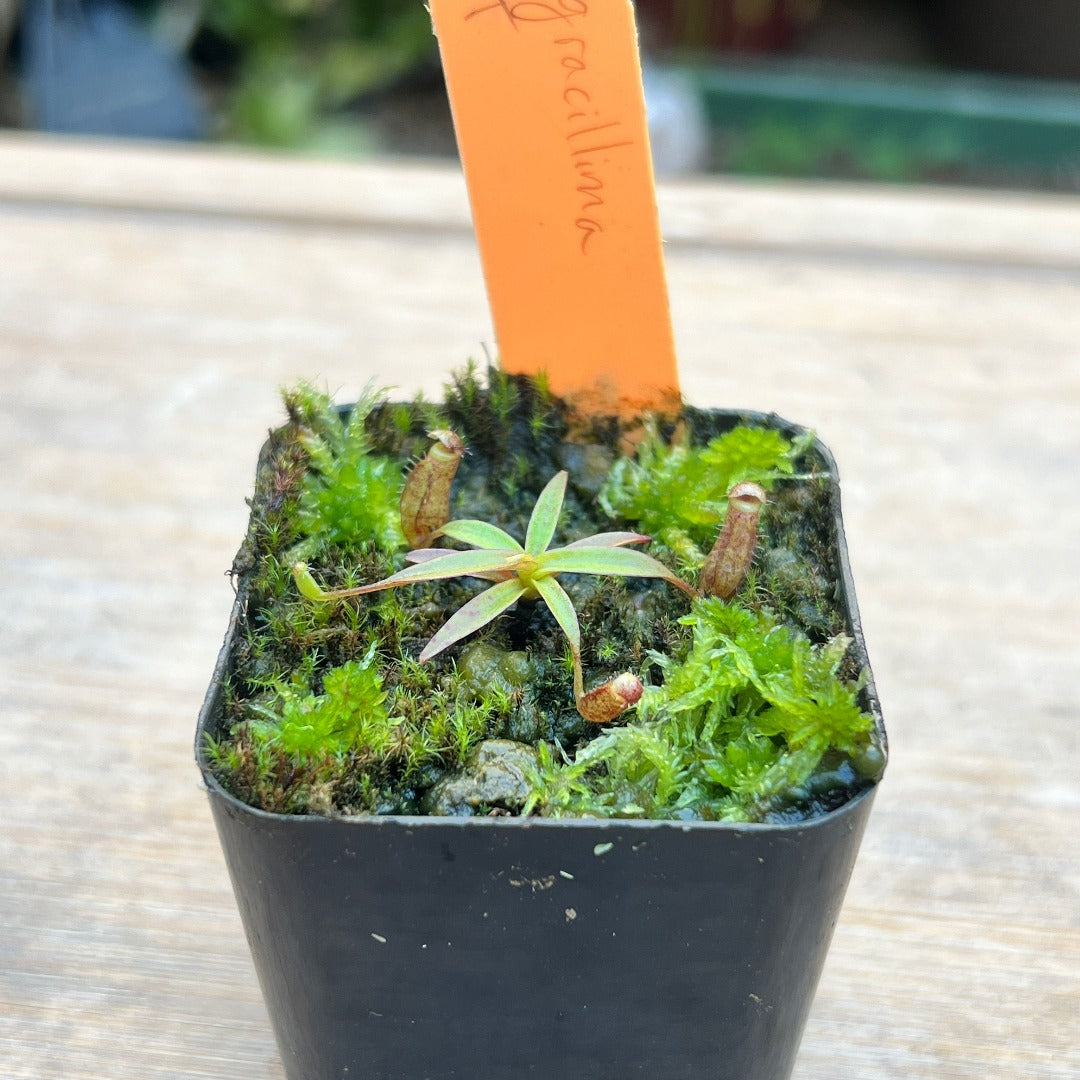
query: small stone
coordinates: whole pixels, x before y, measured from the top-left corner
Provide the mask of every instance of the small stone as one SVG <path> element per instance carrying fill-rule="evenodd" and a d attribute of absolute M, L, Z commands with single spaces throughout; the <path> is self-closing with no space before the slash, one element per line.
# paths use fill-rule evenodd
<path fill-rule="evenodd" d="M 520 651 L 507 651 L 485 642 L 478 642 L 465 647 L 458 662 L 458 669 L 468 689 L 479 698 L 495 686 L 508 691 L 525 686 L 530 674 L 531 666 L 527 653 Z"/>
<path fill-rule="evenodd" d="M 508 716 L 503 733 L 509 739 L 528 744 L 533 744 L 549 737 L 547 716 L 537 707 L 535 702 L 526 697 L 515 705 Z"/>
<path fill-rule="evenodd" d="M 513 810 L 522 808 L 532 789 L 527 774 L 538 763 L 535 748 L 511 740 L 493 739 L 480 743 L 470 755 L 463 769 L 447 776 L 434 785 L 424 798 L 422 807 L 426 813 L 438 816 L 472 816 L 481 808 L 498 807 Z"/>
<path fill-rule="evenodd" d="M 565 442 L 559 452 L 560 464 L 569 472 L 571 485 L 583 495 L 593 498 L 598 494 L 614 461 L 614 453 L 610 448 L 597 445 L 585 445 Z"/>

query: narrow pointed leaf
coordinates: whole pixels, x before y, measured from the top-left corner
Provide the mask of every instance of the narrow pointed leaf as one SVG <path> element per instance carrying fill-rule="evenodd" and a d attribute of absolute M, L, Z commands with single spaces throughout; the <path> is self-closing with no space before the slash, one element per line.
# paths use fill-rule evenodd
<path fill-rule="evenodd" d="M 643 552 L 624 548 L 592 547 L 583 545 L 575 548 L 561 548 L 545 553 L 541 560 L 541 571 L 556 573 L 581 573 L 663 579 L 693 596 L 696 592 L 664 564 Z"/>
<path fill-rule="evenodd" d="M 579 620 L 569 596 L 554 577 L 534 579 L 534 586 L 550 610 L 569 641 L 575 655 L 579 654 L 581 646 Z"/>
<path fill-rule="evenodd" d="M 417 564 L 424 563 L 429 563 L 435 559 L 448 555 L 460 553 L 455 549 L 433 548 L 418 548 L 405 554 L 406 561 Z M 499 569 L 487 571 L 475 571 L 464 576 L 496 582 L 504 581 L 515 576 L 513 570 L 507 569 Z"/>
<path fill-rule="evenodd" d="M 448 647 L 491 622 L 524 594 L 526 588 L 515 578 L 492 586 L 458 609 L 431 639 L 421 653 L 419 659 L 423 662 L 433 657 Z"/>
<path fill-rule="evenodd" d="M 581 652 L 580 627 L 576 612 L 568 595 L 554 577 L 533 579 L 533 586 L 543 599 L 562 629 L 569 642 L 572 654 L 574 677 L 574 693 L 575 701 L 579 700 L 584 692 L 584 685 Z"/>
<path fill-rule="evenodd" d="M 418 563 L 370 585 L 340 591 L 330 594 L 333 598 L 362 595 L 409 584 L 498 571 L 505 565 L 506 552 L 474 551 L 462 551 L 449 554 Z"/>
<path fill-rule="evenodd" d="M 484 521 L 469 519 L 462 519 L 448 522 L 435 535 L 446 536 L 482 549 L 491 550 L 506 550 L 520 552 L 524 550 L 520 542 L 501 529 Z"/>
<path fill-rule="evenodd" d="M 584 544 L 574 548 L 560 548 L 546 552 L 540 561 L 543 571 L 609 575 L 652 577 L 665 577 L 673 574 L 670 569 L 653 557 L 643 552 L 623 548 L 597 547 Z"/>
<path fill-rule="evenodd" d="M 561 511 L 567 484 L 568 474 L 565 470 L 559 472 L 550 480 L 541 493 L 533 509 L 527 529 L 525 544 L 525 550 L 532 555 L 538 555 L 545 551 L 553 538 Z"/>
<path fill-rule="evenodd" d="M 650 543 L 652 538 L 647 535 L 629 532 L 607 532 L 597 534 L 566 544 L 561 550 L 568 548 L 591 547 L 618 547 L 633 544 Z"/>

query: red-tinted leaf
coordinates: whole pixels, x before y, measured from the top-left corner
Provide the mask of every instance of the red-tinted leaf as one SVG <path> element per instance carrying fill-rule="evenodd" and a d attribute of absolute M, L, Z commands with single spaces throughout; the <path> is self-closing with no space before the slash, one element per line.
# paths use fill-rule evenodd
<path fill-rule="evenodd" d="M 651 542 L 651 536 L 629 532 L 607 532 L 592 535 L 570 543 L 557 550 L 564 550 L 568 548 L 591 547 L 618 547 L 632 544 L 647 543 Z"/>
<path fill-rule="evenodd" d="M 521 544 L 502 529 L 483 521 L 471 519 L 462 519 L 448 522 L 435 534 L 449 537 L 478 548 L 489 550 L 502 550 L 520 552 L 524 550 Z"/>
<path fill-rule="evenodd" d="M 460 553 L 453 549 L 429 548 L 420 548 L 406 553 L 405 560 L 411 563 L 429 563 L 435 559 L 447 555 Z M 477 571 L 463 576 L 495 582 L 505 581 L 515 576 L 513 570 L 507 569 L 505 570 Z"/>
<path fill-rule="evenodd" d="M 335 591 L 327 594 L 327 598 L 334 599 L 363 595 L 399 586 L 463 576 L 473 576 L 499 571 L 505 566 L 506 552 L 464 551 L 439 556 L 406 568 L 382 580 L 369 585 Z"/>
<path fill-rule="evenodd" d="M 419 659 L 423 662 L 433 657 L 448 647 L 491 622 L 524 594 L 525 588 L 516 578 L 492 586 L 458 609 L 431 639 L 421 653 Z"/>
<path fill-rule="evenodd" d="M 651 556 L 639 551 L 616 547 L 593 547 L 583 545 L 573 548 L 562 548 L 544 553 L 539 560 L 542 572 L 559 573 L 579 573 L 663 579 L 691 595 L 696 595 L 695 591 L 666 566 Z"/>

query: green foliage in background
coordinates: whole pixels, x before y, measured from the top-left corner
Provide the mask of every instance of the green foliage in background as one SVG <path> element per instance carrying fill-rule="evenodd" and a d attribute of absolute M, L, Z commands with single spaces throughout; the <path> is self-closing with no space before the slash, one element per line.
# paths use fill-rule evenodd
<path fill-rule="evenodd" d="M 315 150 L 344 151 L 364 149 L 356 126 L 334 121 L 352 101 L 382 89 L 412 70 L 435 61 L 436 47 L 429 14 L 421 0 L 217 0 L 205 7 L 204 26 L 235 49 L 239 57 L 238 79 L 226 111 L 226 136 L 265 145 Z"/>

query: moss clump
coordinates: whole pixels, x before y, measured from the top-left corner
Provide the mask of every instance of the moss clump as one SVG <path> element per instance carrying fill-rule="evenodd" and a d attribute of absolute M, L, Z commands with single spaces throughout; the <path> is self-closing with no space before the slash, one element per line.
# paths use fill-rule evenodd
<path fill-rule="evenodd" d="M 598 496 L 610 516 L 636 522 L 642 530 L 667 547 L 678 564 L 699 569 L 725 515 L 727 493 L 734 484 L 749 480 L 770 491 L 776 481 L 794 475 L 796 464 L 814 438 L 809 434 L 792 442 L 775 429 L 741 426 L 716 437 L 700 448 L 691 445 L 689 428 L 682 426 L 671 441 L 663 440 L 655 423 L 648 423 L 635 459 L 625 456 L 614 463 Z"/>
<path fill-rule="evenodd" d="M 276 812 L 416 813 L 418 796 L 448 769 L 460 765 L 474 745 L 486 737 L 508 709 L 508 697 L 496 691 L 479 700 L 452 670 L 441 678 L 409 661 L 399 666 L 396 682 L 387 686 L 373 642 L 363 658 L 328 669 L 323 677 L 321 694 L 309 690 L 310 672 L 298 672 L 291 683 L 272 685 L 265 694 L 246 703 L 247 719 L 233 726 L 229 738 L 210 741 L 210 760 L 238 797 Z"/>
<path fill-rule="evenodd" d="M 397 508 L 402 486 L 400 464 L 391 457 L 374 453 L 368 426 L 369 416 L 385 395 L 368 390 L 346 415 L 337 410 L 329 396 L 306 383 L 284 393 L 285 405 L 295 425 L 298 444 L 308 457 L 301 485 L 296 521 L 304 537 L 299 550 L 305 557 L 334 544 L 346 550 L 372 546 L 388 554 L 405 546 Z"/>
<path fill-rule="evenodd" d="M 550 756 L 541 763 L 528 809 L 555 816 L 576 815 L 757 821 L 794 811 L 803 815 L 808 807 L 827 808 L 830 800 L 846 801 L 852 785 L 876 775 L 872 749 L 873 719 L 857 705 L 858 686 L 837 674 L 851 642 L 842 636 L 818 647 L 771 616 L 712 598 L 695 601 L 691 613 L 680 621 L 693 632 L 687 652 L 677 656 L 653 654 L 664 680 L 644 692 L 637 722 L 607 732 L 580 750 L 571 765 L 558 765 Z M 807 787 L 828 755 L 829 785 Z"/>
<path fill-rule="evenodd" d="M 570 437 L 565 406 L 532 380 L 468 368 L 454 378 L 442 403 L 390 404 L 371 391 L 351 410 L 338 410 L 327 395 L 305 384 L 284 394 L 290 423 L 272 433 L 260 465 L 248 535 L 235 564 L 247 601 L 236 639 L 226 709 L 207 747 L 214 771 L 237 797 L 268 810 L 289 813 L 420 813 L 436 784 L 462 773 L 479 744 L 506 739 L 535 746 L 535 782 L 527 812 L 768 820 L 816 813 L 848 797 L 879 772 L 883 759 L 870 718 L 858 708 L 858 662 L 843 639 L 828 476 L 808 443 L 766 423 L 722 430 L 710 416 L 689 411 L 675 427 L 649 422 L 635 459 L 618 455 L 618 425 L 601 419 Z M 453 484 L 450 511 L 454 519 L 480 519 L 521 538 L 539 493 L 558 470 L 573 466 L 552 547 L 613 530 L 653 531 L 660 538 L 649 551 L 690 579 L 723 518 L 726 490 L 738 479 L 770 486 L 754 568 L 730 605 L 692 600 L 663 581 L 566 573 L 560 578 L 581 623 L 582 660 L 589 686 L 629 671 L 649 685 L 628 727 L 610 731 L 582 720 L 571 691 L 574 662 L 562 629 L 545 605 L 523 598 L 485 627 L 422 665 L 416 658 L 449 616 L 491 584 L 466 578 L 429 582 L 333 603 L 311 603 L 297 592 L 289 567 L 302 556 L 328 591 L 370 585 L 408 565 L 397 514 L 403 473 L 430 445 L 426 431 L 450 428 L 469 445 Z"/>

